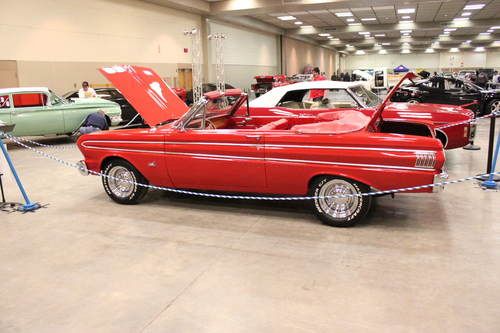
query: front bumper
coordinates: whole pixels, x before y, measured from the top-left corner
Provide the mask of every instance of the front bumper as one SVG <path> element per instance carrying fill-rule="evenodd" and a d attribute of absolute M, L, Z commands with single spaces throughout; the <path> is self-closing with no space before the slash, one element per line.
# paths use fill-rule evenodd
<path fill-rule="evenodd" d="M 81 175 L 88 176 L 89 174 L 89 172 L 86 164 L 84 160 L 81 160 L 76 163 L 77 168 L 78 166 L 78 171 L 79 171 Z"/>
<path fill-rule="evenodd" d="M 443 170 L 441 173 L 435 175 L 433 184 L 439 184 L 446 181 L 448 178 L 449 177 L 447 172 Z M 432 187 L 432 192 L 434 193 L 438 193 L 443 191 L 445 185 L 436 185 Z"/>

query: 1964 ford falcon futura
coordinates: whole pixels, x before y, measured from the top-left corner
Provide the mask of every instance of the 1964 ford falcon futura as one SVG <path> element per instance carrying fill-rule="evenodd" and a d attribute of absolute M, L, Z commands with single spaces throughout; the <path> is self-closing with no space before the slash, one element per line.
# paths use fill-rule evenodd
<path fill-rule="evenodd" d="M 176 188 L 227 192 L 317 196 L 312 206 L 320 220 L 331 226 L 351 226 L 364 217 L 370 209 L 372 198 L 368 196 L 355 196 L 344 198 L 323 198 L 337 194 L 358 194 L 375 189 L 384 190 L 432 183 L 441 177 L 445 160 L 442 143 L 435 138 L 435 133 L 426 122 L 384 121 L 381 117 L 386 100 L 371 117 L 357 111 L 339 112 L 335 119 L 326 121 L 316 117 L 295 115 L 270 115 L 264 116 L 236 115 L 236 111 L 243 106 L 248 97 L 239 90 L 228 90 L 225 94 L 218 92 L 209 93 L 189 110 L 169 87 L 151 69 L 134 66 L 117 66 L 101 69 L 102 73 L 118 88 L 141 114 L 149 128 L 123 129 L 84 135 L 78 139 L 78 145 L 85 158 L 82 162 L 87 169 L 110 176 L 102 178 L 105 191 L 114 201 L 124 204 L 136 204 L 148 190 L 131 182 Z M 230 106 L 227 100 L 228 95 L 235 102 Z M 431 192 L 430 188 L 419 192 Z"/>

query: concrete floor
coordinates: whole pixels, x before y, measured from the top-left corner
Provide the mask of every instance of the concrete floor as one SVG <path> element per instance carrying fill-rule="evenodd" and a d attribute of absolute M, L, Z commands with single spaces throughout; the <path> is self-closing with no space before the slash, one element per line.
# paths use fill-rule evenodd
<path fill-rule="evenodd" d="M 114 203 L 105 195 L 98 177 L 82 177 L 75 171 L 11 145 L 10 150 L 32 198 L 50 206 L 31 214 L 0 213 L 0 332 L 343 332 L 500 332 L 500 193 L 481 191 L 473 181 L 449 186 L 444 193 L 403 195 L 379 198 L 375 210 L 365 223 L 349 229 L 332 228 L 321 225 L 302 203 L 262 203 L 189 198 L 152 192 L 140 206 L 122 206 Z M 483 121 L 476 141 L 484 148 L 478 152 L 455 150 L 447 153 L 451 179 L 484 172 L 487 126 Z M 41 140 L 68 150 L 42 149 L 72 161 L 80 160 L 80 155 L 65 138 Z M 8 184 L 7 199 L 16 198 L 14 188 Z"/>

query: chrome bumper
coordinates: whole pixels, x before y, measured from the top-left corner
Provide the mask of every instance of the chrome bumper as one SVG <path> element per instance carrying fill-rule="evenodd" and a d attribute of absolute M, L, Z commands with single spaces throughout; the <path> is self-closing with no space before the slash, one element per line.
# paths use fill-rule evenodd
<path fill-rule="evenodd" d="M 82 160 L 76 163 L 76 164 L 80 173 L 80 174 L 85 176 L 89 175 L 89 172 L 87 167 L 85 161 Z"/>
<path fill-rule="evenodd" d="M 439 174 L 437 174 L 434 176 L 434 180 L 433 184 L 438 184 L 443 182 L 447 180 L 448 178 L 449 177 L 447 172 L 445 171 L 444 171 Z M 443 191 L 444 189 L 444 185 L 435 185 L 437 186 L 433 186 L 432 191 L 434 193 L 438 193 Z"/>

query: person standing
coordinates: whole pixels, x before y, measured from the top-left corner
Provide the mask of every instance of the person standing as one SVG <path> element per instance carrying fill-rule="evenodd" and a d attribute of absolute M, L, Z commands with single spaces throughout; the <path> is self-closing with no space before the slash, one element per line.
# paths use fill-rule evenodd
<path fill-rule="evenodd" d="M 79 91 L 78 94 L 79 98 L 93 98 L 97 97 L 97 95 L 94 89 L 90 87 L 88 82 L 87 81 L 83 81 L 85 82 L 82 82 L 82 87 Z"/>
<path fill-rule="evenodd" d="M 316 102 L 317 101 L 322 101 L 322 100 L 324 96 L 324 89 L 312 89 L 310 92 L 310 99 L 311 99 Z M 313 81 L 317 81 L 326 80 L 326 79 L 322 74 L 321 76 L 320 69 L 316 66 L 313 70 Z"/>

